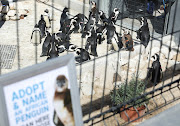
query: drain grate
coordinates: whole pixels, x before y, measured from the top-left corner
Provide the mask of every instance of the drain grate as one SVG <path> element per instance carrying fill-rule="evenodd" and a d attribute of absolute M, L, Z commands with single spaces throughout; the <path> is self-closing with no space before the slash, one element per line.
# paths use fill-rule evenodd
<path fill-rule="evenodd" d="M 16 53 L 17 46 L 15 45 L 0 45 L 0 68 L 3 69 L 11 69 L 13 64 L 13 63 Z"/>

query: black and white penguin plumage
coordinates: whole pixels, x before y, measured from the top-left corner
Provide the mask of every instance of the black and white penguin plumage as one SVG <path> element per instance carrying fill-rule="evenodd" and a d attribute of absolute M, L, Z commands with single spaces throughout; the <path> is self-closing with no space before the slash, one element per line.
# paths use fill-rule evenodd
<path fill-rule="evenodd" d="M 74 25 L 74 29 L 72 30 L 76 33 L 81 32 L 83 31 L 83 27 L 84 27 L 86 21 L 87 23 L 88 19 L 84 14 L 79 13 L 79 14 L 76 15 L 72 18 L 75 20 L 73 24 Z M 75 23 L 75 21 L 76 21 L 76 22 Z"/>
<path fill-rule="evenodd" d="M 69 10 L 66 6 L 63 10 L 63 11 L 60 18 L 60 27 L 59 31 L 62 31 L 62 27 L 63 27 L 65 21 L 69 19 L 68 12 L 69 14 Z"/>
<path fill-rule="evenodd" d="M 141 17 L 139 21 L 140 21 L 140 29 L 136 31 L 137 33 L 137 37 L 136 38 L 141 40 L 141 45 L 142 43 L 145 47 L 145 49 L 148 45 L 150 38 L 150 33 L 147 20 L 145 17 Z"/>
<path fill-rule="evenodd" d="M 90 47 L 90 55 L 96 56 L 97 57 L 98 56 L 97 51 L 97 35 L 94 29 L 90 30 L 92 31 L 88 31 L 87 36 L 86 35 L 87 41 L 85 47 L 85 49 L 88 51 Z"/>
<path fill-rule="evenodd" d="M 41 44 L 41 40 L 42 42 L 41 37 L 41 32 L 37 23 L 34 27 L 34 28 L 32 32 L 30 42 L 34 44 L 34 46 L 39 46 L 37 45 Z"/>
<path fill-rule="evenodd" d="M 46 28 L 50 28 L 51 26 L 51 21 L 49 11 L 47 8 L 45 11 L 44 9 L 44 12 L 43 17 L 46 23 Z"/>
<path fill-rule="evenodd" d="M 101 9 L 99 12 L 99 14 L 100 20 L 102 25 L 108 24 L 108 19 L 105 14 Z"/>
<path fill-rule="evenodd" d="M 47 35 L 42 46 L 42 52 L 40 56 L 40 57 L 47 56 L 49 55 L 49 51 L 51 47 L 50 43 L 51 41 L 51 37 L 52 37 L 50 33 L 47 31 L 46 30 L 47 34 Z"/>
<path fill-rule="evenodd" d="M 75 123 L 73 113 L 72 103 L 70 89 L 68 87 L 68 82 L 67 78 L 63 75 L 59 75 L 56 79 L 55 84 L 55 91 L 53 99 L 54 111 L 54 116 L 53 121 L 56 126 L 75 126 Z"/>
<path fill-rule="evenodd" d="M 151 60 L 153 61 L 151 68 L 149 70 L 148 76 L 149 74 L 148 79 L 150 79 L 151 82 L 156 85 L 156 84 L 160 82 L 162 78 L 162 71 L 161 64 L 159 60 L 160 60 L 159 57 L 159 55 L 158 54 L 154 54 L 156 55 L 152 56 Z"/>
<path fill-rule="evenodd" d="M 47 60 L 58 57 L 59 56 L 58 53 L 56 45 L 57 45 L 56 42 L 57 44 L 56 36 L 55 38 L 55 33 L 52 34 L 50 45 L 51 43 L 51 48 L 49 52 L 49 58 L 48 56 Z"/>
<path fill-rule="evenodd" d="M 109 23 L 112 22 L 115 24 L 118 18 L 120 11 L 119 13 L 119 9 L 115 8 L 114 9 L 112 13 L 111 13 L 108 20 L 109 20 Z"/>
<path fill-rule="evenodd" d="M 82 63 L 83 62 L 91 59 L 88 51 L 82 48 L 76 48 L 76 51 L 75 51 L 78 56 L 75 57 L 75 59 L 78 63 Z"/>
<path fill-rule="evenodd" d="M 97 5 L 95 1 L 91 1 L 91 5 L 93 5 L 91 7 L 92 17 L 95 18 L 95 23 L 98 23 L 99 19 L 98 11 L 99 13 L 97 6 Z"/>
<path fill-rule="evenodd" d="M 43 15 L 41 15 L 41 18 L 38 23 L 38 26 L 41 32 L 41 38 L 44 38 L 46 35 L 46 23 L 44 19 Z"/>
<path fill-rule="evenodd" d="M 89 16 L 88 20 L 89 19 L 87 23 L 85 24 L 83 32 L 81 37 L 84 38 L 86 37 L 86 33 L 92 29 L 93 28 L 94 28 L 96 23 L 95 22 L 96 19 L 92 16 L 92 12 L 90 11 Z"/>
<path fill-rule="evenodd" d="M 120 51 L 118 50 L 122 48 L 122 42 L 121 38 L 116 31 L 116 29 L 114 25 L 108 25 L 107 28 L 107 33 L 106 31 L 107 37 L 107 43 L 109 46 L 108 50 L 110 51 L 111 50 Z"/>

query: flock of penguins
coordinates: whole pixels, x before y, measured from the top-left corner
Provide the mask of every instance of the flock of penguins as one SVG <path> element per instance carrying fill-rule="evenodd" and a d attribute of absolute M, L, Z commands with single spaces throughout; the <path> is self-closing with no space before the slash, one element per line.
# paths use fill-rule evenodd
<path fill-rule="evenodd" d="M 118 34 L 116 30 L 115 24 L 117 20 L 120 13 L 119 9 L 115 8 L 108 18 L 106 17 L 105 13 L 101 10 L 99 11 L 95 3 L 97 2 L 91 1 L 92 6 L 89 12 L 89 16 L 88 18 L 83 14 L 80 13 L 71 18 L 70 19 L 68 15 L 69 9 L 66 7 L 64 8 L 60 19 L 60 28 L 58 33 L 54 33 L 50 34 L 50 33 L 47 29 L 51 27 L 51 20 L 49 15 L 49 11 L 46 9 L 44 15 L 41 15 L 41 19 L 39 20 L 38 24 L 36 24 L 30 39 L 34 38 L 34 33 L 38 31 L 40 39 L 45 38 L 42 46 L 42 53 L 39 57 L 47 56 L 47 60 L 54 58 L 59 56 L 59 53 L 63 53 L 65 51 L 71 52 L 75 52 L 76 56 L 75 58 L 76 62 L 82 63 L 83 62 L 91 59 L 90 55 L 98 57 L 97 50 L 97 45 L 103 43 L 106 39 L 108 46 L 108 51 L 113 50 L 117 51 L 121 50 L 134 51 L 133 47 L 134 43 L 131 35 L 129 31 L 124 29 L 122 35 Z M 141 17 L 138 19 L 140 22 L 140 28 L 136 31 L 137 35 L 136 39 L 140 39 L 142 45 L 147 47 L 150 39 L 150 34 L 147 20 L 145 17 Z M 159 61 L 159 56 L 160 55 L 156 54 L 152 57 L 154 61 L 149 71 L 154 78 L 150 79 L 154 82 L 154 80 L 160 80 L 161 72 L 162 72 L 161 65 Z M 82 33 L 82 38 L 86 38 L 85 48 L 80 48 L 74 44 L 70 43 L 70 35 L 73 33 L 78 33 L 78 32 Z"/>

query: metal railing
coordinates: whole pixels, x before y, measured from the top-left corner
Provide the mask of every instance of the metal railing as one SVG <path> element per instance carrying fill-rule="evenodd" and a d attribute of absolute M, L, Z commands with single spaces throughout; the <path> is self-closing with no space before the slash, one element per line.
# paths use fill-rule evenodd
<path fill-rule="evenodd" d="M 102 54 L 97 57 L 91 55 L 91 60 L 76 64 L 78 77 L 79 87 L 81 96 L 82 107 L 84 118 L 84 125 L 102 125 L 109 126 L 113 120 L 115 125 L 126 125 L 143 117 L 151 113 L 180 99 L 180 97 L 178 94 L 180 90 L 180 86 L 179 82 L 180 78 L 180 71 L 176 69 L 179 67 L 179 47 L 180 43 L 173 38 L 173 34 L 180 34 L 180 30 L 174 31 L 177 10 L 179 6 L 177 1 L 168 3 L 166 8 L 169 14 L 171 11 L 171 7 L 174 7 L 173 19 L 170 19 L 169 16 L 165 18 L 163 15 L 157 16 L 157 14 L 160 14 L 158 8 L 154 8 L 155 15 L 146 13 L 147 3 L 141 2 L 142 7 L 139 12 L 133 10 L 134 5 L 129 5 L 128 1 L 122 0 L 122 6 L 126 6 L 127 9 L 125 11 L 120 8 L 121 12 L 119 15 L 119 19 L 116 25 L 116 31 L 120 36 L 123 34 L 122 29 L 130 30 L 131 36 L 133 36 L 133 41 L 135 41 L 134 49 L 137 45 L 139 50 L 136 56 L 138 61 L 136 66 L 135 75 L 135 81 L 133 89 L 133 97 L 127 100 L 126 98 L 129 89 L 127 88 L 131 79 L 129 75 L 134 68 L 131 70 L 132 56 L 133 52 L 120 49 L 117 51 L 108 51 L 108 47 L 109 45 L 104 42 L 104 46 L 97 45 L 97 47 L 101 48 Z M 161 60 L 162 56 L 162 47 L 167 46 L 168 53 L 166 59 L 162 60 L 167 62 L 163 67 L 165 68 L 161 82 L 157 83 L 155 82 L 150 84 L 148 76 L 141 80 L 144 82 L 142 94 L 137 96 L 138 92 L 138 78 L 140 73 L 141 63 L 146 61 L 140 59 L 144 53 L 145 53 L 143 47 L 140 42 L 136 37 L 136 30 L 134 30 L 134 26 L 139 28 L 139 23 L 140 22 L 136 23 L 138 18 L 143 17 L 141 16 L 147 17 L 150 28 L 150 38 L 148 47 L 149 53 L 145 55 L 148 57 L 146 65 L 146 69 L 151 68 L 151 61 L 149 57 L 151 57 L 152 51 L 154 44 L 153 42 L 159 42 L 158 46 L 154 46 L 159 48 L 158 54 Z M 34 9 L 35 23 L 37 23 L 39 18 L 37 16 L 37 4 L 45 5 L 52 8 L 52 19 L 59 18 L 55 17 L 55 10 L 62 14 L 62 9 L 59 9 L 56 5 L 60 5 L 53 0 L 40 1 L 42 0 L 34 0 Z M 111 0 L 107 1 L 99 0 L 96 1 L 98 10 L 103 10 L 105 7 L 111 14 L 118 0 Z M 21 44 L 19 30 L 19 23 L 17 20 L 16 24 L 17 44 L 17 69 L 20 69 L 24 66 L 21 66 L 21 55 L 23 55 L 20 46 Z M 165 22 L 169 22 L 169 19 L 173 22 L 172 29 L 171 33 L 166 34 L 164 33 L 157 33 L 156 29 L 157 31 L 160 27 L 160 25 L 164 25 Z M 126 56 L 128 60 L 126 64 L 125 63 L 126 69 L 124 74 L 125 76 L 123 83 L 121 79 L 122 84 L 118 85 L 118 78 L 119 74 L 121 74 L 123 65 L 122 64 L 122 60 L 126 60 L 122 55 Z M 115 100 L 116 100 L 117 89 L 121 89 L 122 85 L 124 85 L 124 92 L 121 104 L 116 104 Z M 134 119 L 130 119 L 129 115 L 126 113 L 129 108 L 133 107 L 138 115 L 138 117 Z M 136 106 L 140 105 L 138 104 L 143 104 L 147 113 L 140 115 L 139 111 Z M 172 50 L 176 53 L 174 59 L 174 64 L 169 67 L 170 56 Z M 83 95 L 83 91 L 82 87 L 88 86 L 90 91 L 90 96 Z M 66 5 L 70 10 L 71 17 L 75 16 L 71 7 L 71 0 L 67 0 Z M 34 51 L 35 59 L 35 64 L 39 63 L 38 60 L 38 46 L 35 46 L 35 53 Z M 84 14 L 87 9 L 85 6 L 85 0 L 83 0 L 80 5 L 81 5 L 83 9 L 80 13 Z M 125 113 L 127 120 L 126 122 L 121 120 L 119 115 L 120 113 L 122 118 L 122 113 Z M 85 43 L 87 40 L 82 38 L 81 41 L 80 48 L 84 48 Z M 114 80 L 109 84 L 109 80 L 110 74 L 114 74 Z M 110 68 L 115 69 L 113 73 L 109 73 L 109 68 L 109 64 L 114 64 Z M 55 26 L 54 22 L 52 21 L 51 35 L 55 30 L 54 26 Z M 169 42 L 164 44 L 165 40 L 163 39 L 168 36 L 170 36 Z M 3 68 L 0 69 L 0 74 L 3 74 Z M 168 26 L 163 26 L 167 29 L 163 29 L 166 33 Z M 83 81 L 87 79 L 89 81 L 87 86 L 85 81 Z M 162 100 L 162 102 L 157 102 L 158 98 Z M 113 93 L 113 97 L 109 98 L 111 93 Z M 177 47 L 171 47 L 175 43 Z M 140 99 L 144 99 L 139 102 L 135 102 Z M 101 70 L 99 74 L 97 75 L 98 70 Z M 150 106 L 147 101 L 152 105 L 155 107 Z M 89 102 L 87 100 L 83 101 L 83 100 L 88 98 Z M 18 5 L 16 2 L 16 6 L 18 9 Z M 87 24 L 83 23 L 83 27 Z M 106 14 L 107 18 L 110 15 Z M 146 71 L 145 74 L 148 74 L 148 71 Z M 97 81 L 97 78 L 102 81 Z M 96 23 L 97 27 L 100 25 Z M 154 21 L 155 25 L 151 22 Z M 159 37 L 155 36 L 156 33 Z M 78 0 L 77 3 L 81 3 Z M 89 10 L 87 11 L 91 10 L 91 5 Z M 67 53 L 63 53 L 64 56 Z M 162 22 L 164 24 L 159 24 Z M 94 95 L 94 90 L 96 91 Z M 101 84 L 97 85 L 100 82 Z M 127 23 L 129 27 L 127 27 Z"/>

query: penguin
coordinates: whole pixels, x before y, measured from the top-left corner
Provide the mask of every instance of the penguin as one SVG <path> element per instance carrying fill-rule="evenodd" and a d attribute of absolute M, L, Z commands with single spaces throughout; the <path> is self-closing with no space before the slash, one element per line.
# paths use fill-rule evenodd
<path fill-rule="evenodd" d="M 86 33 L 91 30 L 91 29 L 95 27 L 95 19 L 92 15 L 92 13 L 90 10 L 89 16 L 88 20 L 89 19 L 87 23 L 85 24 L 82 35 L 81 37 L 84 38 L 86 37 Z"/>
<path fill-rule="evenodd" d="M 90 30 L 92 31 L 88 31 L 87 36 L 87 42 L 85 46 L 85 48 L 88 52 L 89 48 L 90 46 L 90 55 L 92 55 L 98 57 L 97 50 L 97 34 L 96 34 L 94 29 Z"/>
<path fill-rule="evenodd" d="M 108 24 L 108 20 L 105 14 L 101 9 L 99 12 L 99 14 L 100 20 L 102 25 Z"/>
<path fill-rule="evenodd" d="M 150 39 L 150 33 L 147 20 L 145 17 L 142 17 L 139 19 L 140 23 L 140 29 L 136 31 L 137 35 L 137 37 L 136 38 L 141 40 L 141 44 L 145 46 L 145 49 L 147 47 Z"/>
<path fill-rule="evenodd" d="M 47 31 L 46 30 L 47 34 L 47 35 L 42 46 L 42 52 L 40 56 L 40 57 L 47 56 L 49 55 L 49 51 L 51 46 L 50 44 L 52 35 L 51 37 L 51 34 Z"/>
<path fill-rule="evenodd" d="M 88 21 L 88 18 L 83 14 L 80 13 L 76 15 L 72 18 L 77 22 L 75 22 L 73 23 L 74 27 L 73 31 L 76 33 L 81 32 L 82 33 L 84 25 L 86 24 L 84 23 Z"/>
<path fill-rule="evenodd" d="M 83 62 L 91 59 L 88 51 L 82 48 L 76 48 L 76 50 L 75 51 L 78 56 L 75 57 L 76 62 L 81 63 Z"/>
<path fill-rule="evenodd" d="M 71 23 L 72 25 L 72 20 L 70 19 L 66 19 L 68 20 L 65 20 L 62 27 L 61 28 L 62 33 L 69 35 L 74 31 L 71 29 L 74 29 L 70 27 L 72 26 Z"/>
<path fill-rule="evenodd" d="M 65 21 L 69 19 L 68 12 L 69 14 L 69 10 L 66 6 L 63 10 L 63 11 L 60 18 L 60 27 L 59 31 L 62 31 L 62 27 L 63 27 Z"/>
<path fill-rule="evenodd" d="M 98 7 L 97 9 L 96 2 L 95 1 L 91 1 L 92 6 L 91 7 L 92 17 L 95 18 L 95 23 L 97 24 L 99 20 L 98 11 Z"/>
<path fill-rule="evenodd" d="M 134 42 L 131 35 L 130 36 L 130 32 L 125 30 L 124 28 L 123 30 L 124 32 L 122 38 L 123 47 L 128 51 L 134 51 L 133 44 L 134 46 Z"/>
<path fill-rule="evenodd" d="M 41 44 L 41 32 L 37 23 L 34 27 L 33 31 L 32 32 L 30 42 L 34 44 L 35 46 L 39 46 L 37 45 Z"/>
<path fill-rule="evenodd" d="M 75 122 L 73 114 L 72 102 L 71 97 L 70 89 L 68 89 L 68 87 L 69 83 L 67 79 L 64 75 L 60 75 L 56 78 L 55 83 L 55 90 L 53 100 L 54 112 L 54 116 L 53 121 L 55 125 L 66 126 L 75 126 Z"/>
<path fill-rule="evenodd" d="M 106 29 L 106 25 L 102 25 L 98 27 L 96 31 L 97 33 L 97 42 L 98 44 L 102 44 L 102 43 L 105 39 L 104 34 L 108 31 Z"/>
<path fill-rule="evenodd" d="M 59 56 L 58 53 L 56 45 L 57 41 L 55 38 L 55 33 L 53 33 L 53 36 L 52 34 L 50 45 L 51 43 L 51 48 L 49 54 L 49 58 L 48 56 L 47 60 L 55 58 Z"/>
<path fill-rule="evenodd" d="M 157 83 L 159 83 L 161 81 L 162 77 L 162 69 L 161 64 L 159 60 L 159 56 L 160 55 L 156 54 L 155 55 L 151 57 L 151 59 L 153 62 L 151 67 L 149 71 L 149 75 L 151 75 L 150 81 L 154 84 L 157 85 Z"/>
<path fill-rule="evenodd" d="M 49 13 L 49 10 L 47 8 L 45 11 L 44 9 L 44 13 L 43 17 L 46 23 L 46 28 L 51 28 L 51 21 Z"/>
<path fill-rule="evenodd" d="M 120 11 L 119 13 L 119 9 L 115 8 L 114 9 L 112 13 L 111 13 L 108 19 L 109 24 L 110 22 L 114 22 L 112 23 L 115 24 L 119 15 Z"/>
<path fill-rule="evenodd" d="M 38 26 L 41 32 L 41 38 L 44 38 L 46 35 L 46 23 L 44 19 L 43 15 L 41 15 L 41 18 L 38 23 Z"/>

